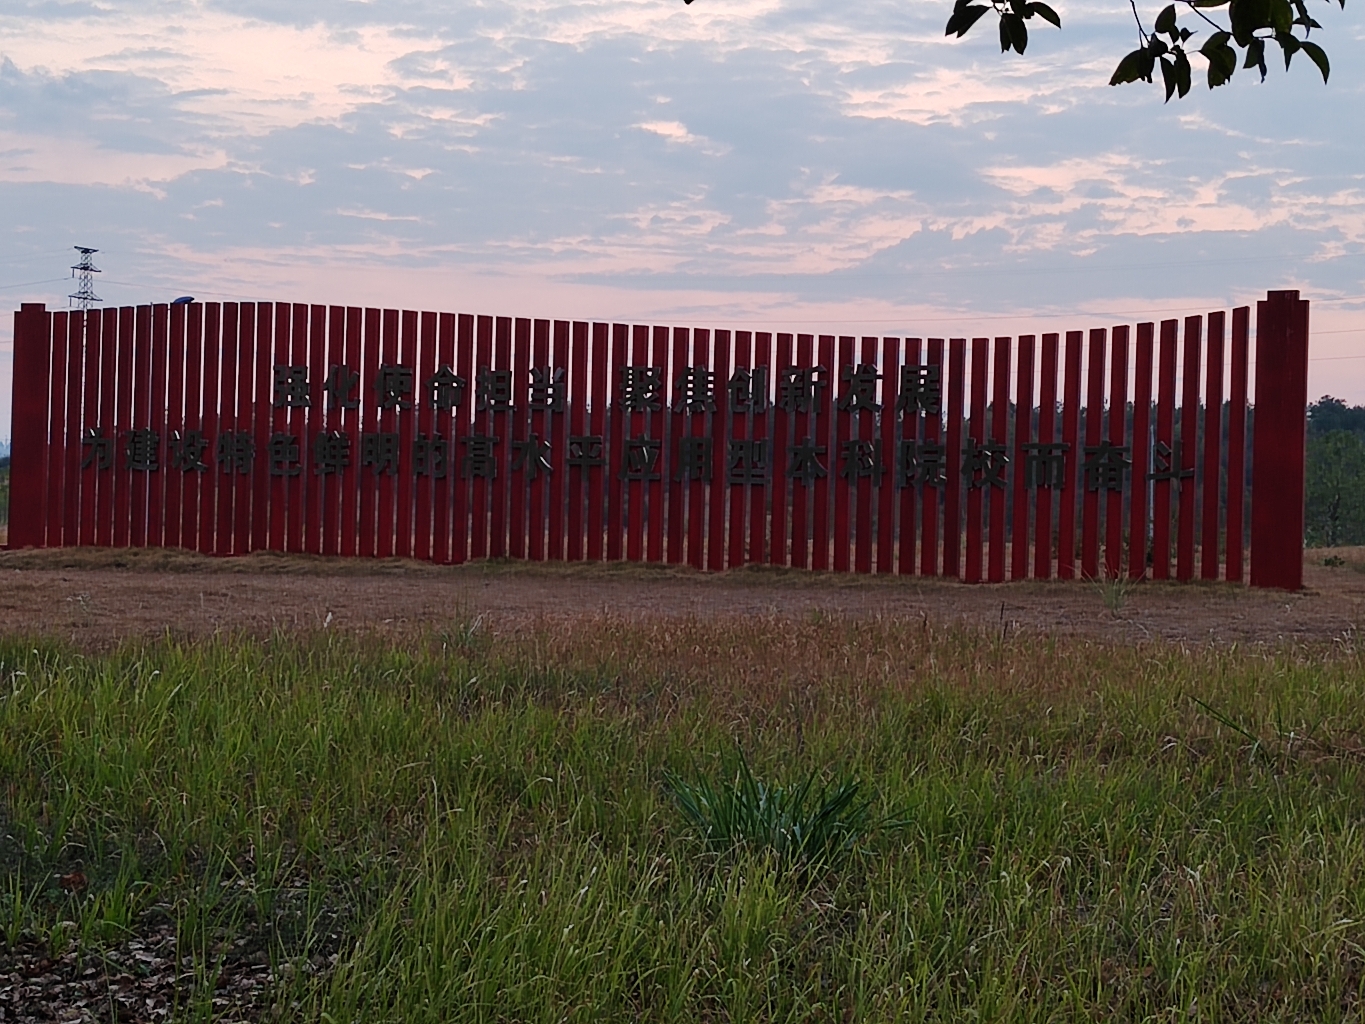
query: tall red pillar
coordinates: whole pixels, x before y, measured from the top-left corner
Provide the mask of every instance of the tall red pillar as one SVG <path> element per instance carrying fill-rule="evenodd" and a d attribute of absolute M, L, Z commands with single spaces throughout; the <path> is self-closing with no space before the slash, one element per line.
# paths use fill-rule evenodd
<path fill-rule="evenodd" d="M 1309 304 L 1294 291 L 1269 291 L 1266 300 L 1257 303 L 1254 427 L 1252 468 L 1250 582 L 1255 587 L 1297 590 L 1302 587 L 1302 573 L 1305 500 L 1306 423 Z"/>
<path fill-rule="evenodd" d="M 51 339 L 51 315 L 41 303 L 24 303 L 15 315 L 14 328 L 10 495 L 8 545 L 11 549 L 45 546 L 44 500 L 48 437 L 48 402 L 50 391 Z"/>

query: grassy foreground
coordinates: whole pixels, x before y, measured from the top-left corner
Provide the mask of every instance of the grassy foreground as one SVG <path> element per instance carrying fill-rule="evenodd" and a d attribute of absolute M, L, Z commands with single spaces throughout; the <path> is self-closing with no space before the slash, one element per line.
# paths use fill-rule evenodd
<path fill-rule="evenodd" d="M 91 959 L 155 924 L 174 929 L 187 968 L 183 1017 L 209 1019 L 215 972 L 242 948 L 271 962 L 274 984 L 258 1015 L 267 1019 L 347 1021 L 1359 1020 L 1365 958 L 1364 706 L 1358 655 L 1121 648 L 934 630 L 922 623 L 815 618 L 734 624 L 582 622 L 567 636 L 549 629 L 494 636 L 473 620 L 404 645 L 339 637 L 147 645 L 88 655 L 45 643 L 0 643 L 0 946 L 38 942 Z M 728 779 L 741 750 L 760 779 L 858 776 L 875 797 L 874 816 L 905 823 L 874 832 L 836 868 L 802 874 L 744 850 L 715 856 L 685 824 L 663 779 Z M 78 869 L 89 882 L 78 889 L 58 882 Z"/>

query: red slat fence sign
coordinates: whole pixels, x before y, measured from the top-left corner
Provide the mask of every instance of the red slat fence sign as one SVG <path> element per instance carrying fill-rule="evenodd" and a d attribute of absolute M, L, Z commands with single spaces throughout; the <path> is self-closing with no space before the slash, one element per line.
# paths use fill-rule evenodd
<path fill-rule="evenodd" d="M 753 564 L 959 578 L 970 582 L 1058 578 L 1228 579 L 1266 588 L 1301 587 L 1309 305 L 1294 291 L 1273 291 L 1252 310 L 1039 335 L 942 339 L 789 334 L 275 303 L 214 303 L 60 312 L 27 303 L 16 313 L 9 547 L 168 546 L 227 556 L 265 550 L 422 559 L 449 564 L 485 557 L 658 561 L 717 571 Z"/>

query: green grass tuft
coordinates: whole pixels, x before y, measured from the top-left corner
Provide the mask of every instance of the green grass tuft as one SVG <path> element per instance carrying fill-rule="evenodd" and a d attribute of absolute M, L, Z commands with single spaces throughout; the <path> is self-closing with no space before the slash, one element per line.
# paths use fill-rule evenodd
<path fill-rule="evenodd" d="M 709 851 L 720 854 L 739 852 L 771 856 L 780 866 L 806 869 L 829 867 L 848 855 L 872 831 L 871 801 L 859 797 L 860 782 L 852 777 L 817 788 L 819 774 L 813 771 L 791 786 L 768 785 L 755 777 L 741 753 L 733 780 L 702 778 L 689 782 L 669 773 L 665 782 L 685 820 L 697 831 Z"/>

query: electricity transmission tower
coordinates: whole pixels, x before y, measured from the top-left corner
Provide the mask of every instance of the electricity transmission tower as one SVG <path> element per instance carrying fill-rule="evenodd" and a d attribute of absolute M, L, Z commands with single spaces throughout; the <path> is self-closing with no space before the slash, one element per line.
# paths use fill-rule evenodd
<path fill-rule="evenodd" d="M 71 267 L 72 277 L 78 279 L 78 287 L 76 292 L 69 295 L 70 304 L 81 310 L 88 310 L 94 305 L 103 301 L 94 293 L 92 274 L 102 272 L 92 263 L 92 255 L 100 250 L 82 246 L 73 246 L 81 254 L 79 263 Z"/>

